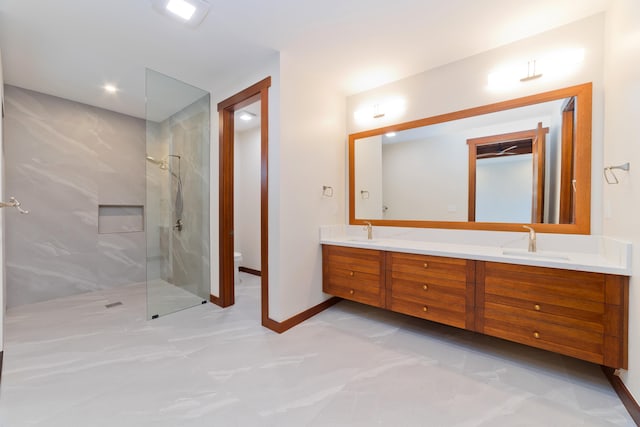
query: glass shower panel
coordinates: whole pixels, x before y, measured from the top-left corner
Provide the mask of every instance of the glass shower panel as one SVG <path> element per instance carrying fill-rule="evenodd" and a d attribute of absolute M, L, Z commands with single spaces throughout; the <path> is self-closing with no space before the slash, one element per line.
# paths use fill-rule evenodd
<path fill-rule="evenodd" d="M 147 256 L 147 318 L 151 319 L 204 303 L 210 298 L 209 202 L 210 94 L 205 91 L 147 68 L 146 73 L 146 192 L 145 216 Z"/>

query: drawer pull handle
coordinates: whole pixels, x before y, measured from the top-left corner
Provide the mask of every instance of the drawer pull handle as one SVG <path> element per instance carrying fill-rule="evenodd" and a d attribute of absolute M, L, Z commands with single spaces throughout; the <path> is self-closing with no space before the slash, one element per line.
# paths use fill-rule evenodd
<path fill-rule="evenodd" d="M 349 291 L 350 295 L 352 295 L 356 292 L 352 289 Z"/>
<path fill-rule="evenodd" d="M 350 271 L 349 274 L 350 277 L 353 277 L 355 273 L 352 271 Z"/>
<path fill-rule="evenodd" d="M 533 334 L 534 338 L 539 339 L 540 337 L 540 333 L 536 331 Z"/>
<path fill-rule="evenodd" d="M 428 307 L 427 306 L 423 306 L 423 312 L 427 312 L 428 311 Z"/>
<path fill-rule="evenodd" d="M 426 262 L 424 262 L 423 266 L 425 267 L 423 268 L 428 268 L 428 263 Z"/>
<path fill-rule="evenodd" d="M 541 310 L 541 306 L 539 304 L 535 304 L 534 307 L 535 311 L 539 311 Z"/>
<path fill-rule="evenodd" d="M 427 290 L 429 289 L 427 284 L 424 284 L 423 286 L 423 290 L 425 291 L 429 291 Z"/>

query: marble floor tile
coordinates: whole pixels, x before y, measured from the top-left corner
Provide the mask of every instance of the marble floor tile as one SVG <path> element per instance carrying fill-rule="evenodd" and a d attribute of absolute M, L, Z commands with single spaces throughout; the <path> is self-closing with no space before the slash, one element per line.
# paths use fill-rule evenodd
<path fill-rule="evenodd" d="M 211 304 L 201 305 L 147 322 L 145 285 L 139 284 L 12 308 L 6 315 L 4 369 L 0 391 L 0 427 L 186 426 L 460 426 L 634 426 L 633 422 L 597 365 L 346 301 L 342 302 L 280 336 L 260 326 L 259 278 L 242 273 L 236 293 L 236 305 L 224 310 Z M 109 309 L 104 305 L 117 301 L 123 304 Z"/>

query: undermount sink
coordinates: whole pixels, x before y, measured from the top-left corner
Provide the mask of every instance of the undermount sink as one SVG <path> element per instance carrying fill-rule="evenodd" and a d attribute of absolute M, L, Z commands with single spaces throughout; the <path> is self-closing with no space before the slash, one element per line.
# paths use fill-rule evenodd
<path fill-rule="evenodd" d="M 502 254 L 506 256 L 516 256 L 534 259 L 560 260 L 569 261 L 569 255 L 559 253 L 542 251 L 530 252 L 526 250 L 522 249 L 503 249 Z"/>

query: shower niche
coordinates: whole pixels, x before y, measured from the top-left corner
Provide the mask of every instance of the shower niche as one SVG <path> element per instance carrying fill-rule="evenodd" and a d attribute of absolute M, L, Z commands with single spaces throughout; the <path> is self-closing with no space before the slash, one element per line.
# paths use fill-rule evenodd
<path fill-rule="evenodd" d="M 205 91 L 152 70 L 146 70 L 146 208 L 143 212 L 147 251 L 147 318 L 151 319 L 201 304 L 209 300 L 210 288 L 209 189 L 210 95 Z"/>
<path fill-rule="evenodd" d="M 104 234 L 142 232 L 144 231 L 144 206 L 140 205 L 104 205 L 100 204 L 98 208 L 98 234 Z"/>

